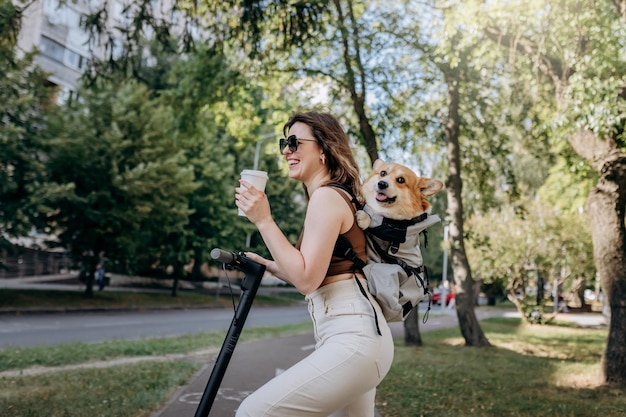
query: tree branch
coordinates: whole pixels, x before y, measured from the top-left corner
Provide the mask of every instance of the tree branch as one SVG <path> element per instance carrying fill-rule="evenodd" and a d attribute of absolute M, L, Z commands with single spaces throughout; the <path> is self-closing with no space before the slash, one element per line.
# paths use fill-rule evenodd
<path fill-rule="evenodd" d="M 505 34 L 497 27 L 491 26 L 486 28 L 485 32 L 486 36 L 497 44 L 502 44 L 506 45 L 512 50 L 517 51 L 529 58 L 534 59 L 543 74 L 553 79 L 555 82 L 564 80 L 571 75 L 570 69 L 565 70 L 563 64 L 559 59 L 540 53 L 538 45 L 526 38 L 522 37 L 515 37 Z"/>
<path fill-rule="evenodd" d="M 623 20 L 626 21 L 626 0 L 613 0 L 613 4 L 614 4 L 617 10 L 617 11 Z"/>

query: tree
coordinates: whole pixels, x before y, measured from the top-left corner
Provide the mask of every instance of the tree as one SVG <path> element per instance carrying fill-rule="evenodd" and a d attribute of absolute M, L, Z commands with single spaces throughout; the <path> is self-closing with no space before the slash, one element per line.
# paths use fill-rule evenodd
<path fill-rule="evenodd" d="M 152 242 L 158 250 L 144 252 L 133 269 L 175 278 L 172 294 L 176 294 L 179 279 L 186 275 L 182 267 L 194 261 L 190 275 L 193 280 L 203 280 L 202 267 L 206 262 L 208 251 L 215 246 L 240 247 L 246 243 L 246 232 L 253 228 L 236 215 L 236 208 L 233 203 L 233 190 L 239 171 L 252 165 L 252 155 L 244 150 L 258 138 L 257 132 L 268 129 L 268 115 L 275 100 L 267 100 L 273 94 L 264 91 L 234 67 L 237 58 L 227 59 L 222 42 L 214 36 L 216 32 L 206 32 L 212 37 L 204 42 L 199 31 L 192 38 L 187 30 L 197 16 L 189 15 L 190 20 L 183 22 L 183 33 L 176 32 L 176 22 L 158 19 L 151 13 L 157 13 L 148 2 L 138 2 L 124 11 L 127 24 L 109 30 L 101 18 L 107 6 L 105 1 L 102 9 L 86 16 L 85 25 L 95 36 L 93 44 L 108 44 L 110 55 L 106 60 L 93 62 L 93 69 L 86 74 L 86 87 L 92 89 L 105 80 L 123 83 L 130 79 L 148 88 L 149 99 L 168 112 L 165 129 L 169 129 L 175 143 L 198 185 L 188 196 L 189 219 L 183 228 L 177 228 L 158 241 Z M 271 181 L 282 176 L 275 163 L 267 166 L 271 179 L 267 191 L 269 197 L 280 181 Z M 175 1 L 172 12 L 186 14 L 191 11 Z M 146 39 L 144 28 L 152 28 L 152 38 Z M 277 208 L 285 207 L 289 202 L 278 202 Z M 257 243 L 252 249 L 264 253 Z M 290 210 L 297 214 L 300 210 Z"/>
<path fill-rule="evenodd" d="M 624 136 L 624 122 L 626 118 L 626 63 L 623 58 L 623 43 L 626 38 L 626 2 L 619 0 L 614 1 L 586 2 L 573 0 L 548 5 L 543 2 L 512 2 L 503 7 L 485 7 L 487 26 L 483 30 L 496 44 L 506 48 L 510 57 L 514 58 L 512 70 L 518 73 L 534 73 L 536 82 L 532 86 L 532 91 L 553 103 L 552 123 L 555 127 L 555 139 L 567 142 L 573 151 L 597 173 L 598 180 L 588 197 L 585 209 L 590 223 L 596 269 L 607 295 L 611 313 L 610 329 L 603 361 L 603 369 L 607 383 L 626 384 L 626 312 L 624 301 L 626 297 L 626 231 L 625 227 L 626 187 L 626 152 Z"/>
<path fill-rule="evenodd" d="M 191 251 L 193 263 L 192 279 L 202 279 L 200 268 L 206 261 L 208 251 L 217 246 L 250 250 L 264 255 L 268 254 L 253 225 L 245 219 L 236 215 L 236 208 L 233 202 L 234 188 L 241 170 L 252 167 L 257 156 L 259 168 L 267 170 L 270 178 L 265 192 L 272 203 L 273 214 L 294 243 L 297 237 L 293 230 L 304 210 L 299 204 L 292 204 L 297 192 L 294 184 L 284 181 L 285 175 L 278 165 L 278 152 L 272 152 L 273 156 L 267 156 L 264 151 L 265 140 L 277 138 L 278 134 L 268 133 L 275 130 L 276 118 L 283 113 L 280 105 L 285 106 L 290 102 L 282 98 L 282 89 L 271 89 L 241 71 L 242 67 L 227 58 L 225 53 L 217 46 L 199 46 L 187 54 L 186 59 L 177 61 L 173 66 L 166 83 L 169 87 L 158 92 L 162 99 L 170 105 L 175 115 L 179 146 L 184 150 L 200 187 L 190 195 L 189 206 L 194 211 L 186 228 L 187 236 L 187 250 Z"/>
<path fill-rule="evenodd" d="M 489 346 L 489 342 L 482 331 L 474 312 L 475 300 L 474 282 L 465 248 L 464 218 L 465 214 L 462 170 L 466 164 L 473 169 L 470 174 L 480 179 L 478 188 L 486 201 L 491 201 L 489 195 L 494 192 L 487 189 L 489 171 L 498 167 L 497 162 L 490 167 L 483 164 L 470 164 L 474 161 L 496 161 L 501 160 L 506 148 L 507 137 L 496 126 L 488 103 L 495 93 L 489 86 L 484 69 L 493 67 L 493 60 L 489 52 L 482 47 L 480 40 L 470 35 L 464 35 L 463 24 L 455 20 L 454 7 L 438 8 L 434 3 L 417 11 L 409 6 L 406 14 L 420 16 L 420 12 L 427 17 L 406 20 L 396 16 L 394 23 L 389 30 L 397 50 L 408 50 L 422 57 L 420 70 L 423 78 L 430 78 L 430 86 L 424 88 L 416 94 L 401 96 L 419 110 L 412 113 L 417 123 L 408 129 L 419 131 L 423 137 L 430 134 L 446 145 L 447 177 L 446 181 L 447 203 L 447 219 L 450 229 L 451 262 L 456 288 L 456 309 L 461 331 L 468 346 Z M 431 101 L 428 105 L 416 105 L 425 98 Z M 483 147 L 488 138 L 493 142 Z"/>
<path fill-rule="evenodd" d="M 562 212 L 543 201 L 531 200 L 525 206 L 522 212 L 514 207 L 496 209 L 484 214 L 475 214 L 469 219 L 468 224 L 470 230 L 468 251 L 473 267 L 481 276 L 484 282 L 491 283 L 502 281 L 510 299 L 526 321 L 534 323 L 545 323 L 555 316 L 543 311 L 543 302 L 535 299 L 532 294 L 526 293 L 529 286 L 538 290 L 543 288 L 542 281 L 554 288 L 572 291 L 576 289 L 574 283 L 581 277 L 593 277 L 595 271 L 592 260 L 591 237 L 583 215 L 577 212 Z M 558 293 L 554 300 L 555 306 L 558 301 Z"/>
<path fill-rule="evenodd" d="M 190 213 L 186 198 L 198 186 L 194 181 L 193 173 L 176 143 L 172 114 L 168 108 L 149 98 L 149 91 L 142 85 L 132 82 L 124 82 L 119 85 L 104 83 L 96 89 L 82 92 L 83 101 L 69 105 L 63 117 L 52 128 L 58 137 L 52 141 L 46 164 L 47 182 L 36 194 L 50 228 L 57 234 L 60 246 L 70 248 L 75 258 L 81 260 L 89 272 L 86 293 L 91 296 L 94 270 L 99 256 L 103 253 L 114 262 L 121 263 L 126 269 L 135 270 L 143 263 L 154 261 L 166 236 L 182 230 L 187 223 Z"/>
<path fill-rule="evenodd" d="M 0 113 L 0 250 L 11 247 L 7 238 L 27 235 L 34 225 L 42 225 L 36 205 L 32 204 L 31 196 L 35 189 L 40 186 L 43 180 L 43 163 L 48 135 L 46 128 L 49 118 L 54 115 L 56 108 L 52 101 L 55 90 L 47 86 L 45 73 L 38 67 L 33 64 L 34 53 L 18 55 L 16 48 L 18 34 L 21 27 L 21 20 L 24 10 L 9 1 L 1 1 L 0 6 L 0 101 L 2 105 Z"/>

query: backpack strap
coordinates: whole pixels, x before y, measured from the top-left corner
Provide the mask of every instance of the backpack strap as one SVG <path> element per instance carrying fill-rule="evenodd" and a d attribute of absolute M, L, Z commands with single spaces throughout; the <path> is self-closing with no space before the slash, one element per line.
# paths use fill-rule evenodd
<path fill-rule="evenodd" d="M 339 257 L 350 260 L 354 263 L 355 267 L 362 270 L 366 263 L 366 262 L 359 258 L 356 252 L 355 252 L 351 243 L 348 239 L 340 235 L 337 239 L 333 252 L 333 255 Z M 358 210 L 363 209 L 361 204 L 353 193 L 351 189 L 340 183 L 329 183 L 328 186 L 340 189 L 344 191 L 350 195 L 351 199 L 343 193 L 338 193 L 343 197 L 347 204 L 351 207 L 353 214 Z"/>
<path fill-rule="evenodd" d="M 338 236 L 333 252 L 333 255 L 339 257 L 352 261 L 357 269 L 362 269 L 366 266 L 366 262 L 359 258 L 351 243 L 348 239 L 343 236 Z"/>
<path fill-rule="evenodd" d="M 378 315 L 365 289 L 355 274 L 357 269 L 364 270 L 362 269 L 367 265 L 366 262 L 359 258 L 350 241 L 346 237 L 339 235 L 335 244 L 333 255 L 339 257 L 353 261 L 353 275 L 361 293 L 371 304 L 374 315 L 376 328 L 378 335 L 382 336 L 378 320 Z M 345 200 L 350 206 L 354 214 L 357 209 L 362 210 L 362 205 L 361 204 L 353 193 L 352 190 L 342 184 L 336 183 L 331 183 L 327 186 L 338 188 L 347 192 L 351 197 L 350 201 L 344 193 L 340 193 Z"/>
<path fill-rule="evenodd" d="M 361 203 L 354 194 L 352 190 L 343 184 L 339 183 L 330 183 L 326 185 L 328 186 L 341 189 L 349 194 L 351 198 L 350 203 L 354 204 L 354 207 L 356 207 L 356 210 L 352 210 L 354 211 L 363 209 L 363 205 Z M 342 193 L 343 198 L 348 202 L 348 201 Z"/>

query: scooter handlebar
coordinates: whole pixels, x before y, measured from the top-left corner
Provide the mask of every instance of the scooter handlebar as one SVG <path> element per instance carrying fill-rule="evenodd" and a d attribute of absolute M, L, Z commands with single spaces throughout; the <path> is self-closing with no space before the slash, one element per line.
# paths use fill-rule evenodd
<path fill-rule="evenodd" d="M 237 252 L 227 251 L 217 248 L 211 249 L 210 255 L 212 259 L 217 260 L 233 268 L 240 270 L 246 274 L 257 275 L 262 278 L 266 268 L 265 266 L 250 259 L 242 252 Z"/>
<path fill-rule="evenodd" d="M 239 255 L 235 252 L 227 251 L 217 248 L 211 249 L 210 255 L 212 259 L 219 261 L 223 263 L 228 264 L 237 263 L 239 259 Z"/>

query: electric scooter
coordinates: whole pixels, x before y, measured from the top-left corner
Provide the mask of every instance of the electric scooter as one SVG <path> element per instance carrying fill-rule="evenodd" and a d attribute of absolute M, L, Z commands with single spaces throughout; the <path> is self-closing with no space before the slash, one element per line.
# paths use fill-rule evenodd
<path fill-rule="evenodd" d="M 239 270 L 244 273 L 244 278 L 241 283 L 241 296 L 229 329 L 217 358 L 194 417 L 207 417 L 213 404 L 242 330 L 265 271 L 265 266 L 251 260 L 241 252 L 236 253 L 214 248 L 210 254 L 212 259 L 220 261 L 230 268 Z"/>

